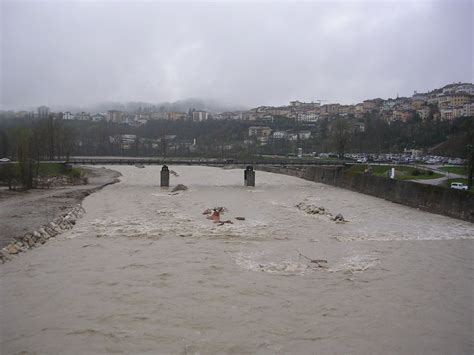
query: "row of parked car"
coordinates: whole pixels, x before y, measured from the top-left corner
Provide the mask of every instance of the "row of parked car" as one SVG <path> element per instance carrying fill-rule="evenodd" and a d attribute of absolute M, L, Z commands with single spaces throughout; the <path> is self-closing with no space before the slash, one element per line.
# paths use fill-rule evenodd
<path fill-rule="evenodd" d="M 365 163 L 370 162 L 404 164 L 416 163 L 427 164 L 436 164 L 443 165 L 441 164 L 458 165 L 464 165 L 466 161 L 460 158 L 453 158 L 437 156 L 427 155 L 419 156 L 415 156 L 404 154 L 345 154 L 346 158 L 352 159 L 359 163 Z"/>

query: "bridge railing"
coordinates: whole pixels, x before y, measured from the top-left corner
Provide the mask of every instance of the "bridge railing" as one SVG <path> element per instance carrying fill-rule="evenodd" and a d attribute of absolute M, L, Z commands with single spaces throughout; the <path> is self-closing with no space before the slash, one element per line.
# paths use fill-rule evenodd
<path fill-rule="evenodd" d="M 144 159 L 130 158 L 71 158 L 63 163 L 69 164 L 90 165 L 135 165 L 139 164 L 148 165 L 211 165 L 215 166 L 218 165 L 272 165 L 283 166 L 287 165 L 296 166 L 321 165 L 344 165 L 345 161 L 335 160 L 328 161 L 324 160 L 283 160 L 245 160 L 223 159 L 184 159 L 142 158 Z"/>

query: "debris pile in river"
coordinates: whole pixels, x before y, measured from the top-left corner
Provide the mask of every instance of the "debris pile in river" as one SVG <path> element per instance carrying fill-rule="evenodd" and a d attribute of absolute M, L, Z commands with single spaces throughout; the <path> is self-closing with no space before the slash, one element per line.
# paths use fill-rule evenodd
<path fill-rule="evenodd" d="M 315 264 L 316 267 L 321 268 L 327 268 L 327 265 L 328 261 L 324 259 L 313 259 L 306 256 L 297 250 L 296 250 L 299 254 L 299 256 L 304 258 L 308 260 L 310 263 Z"/>
<path fill-rule="evenodd" d="M 321 215 L 329 214 L 323 206 L 317 206 L 313 204 L 308 204 L 304 202 L 300 202 L 296 204 L 296 206 L 297 208 L 304 211 L 309 214 L 323 214 Z"/>
<path fill-rule="evenodd" d="M 188 187 L 182 184 L 179 184 L 175 186 L 172 190 L 172 192 L 184 191 L 188 190 Z"/>
<path fill-rule="evenodd" d="M 295 205 L 298 209 L 302 210 L 309 214 L 316 214 L 328 216 L 331 220 L 336 222 L 338 223 L 342 223 L 349 222 L 342 216 L 341 212 L 334 217 L 333 218 L 333 214 L 328 211 L 325 207 L 321 206 L 317 206 L 313 204 L 307 203 L 303 201 L 304 202 L 300 202 Z"/>
<path fill-rule="evenodd" d="M 216 223 L 220 226 L 224 225 L 225 224 L 232 224 L 234 223 L 230 220 L 222 220 L 220 219 L 221 215 L 229 211 L 226 207 L 219 206 L 221 207 L 216 207 L 209 209 L 204 210 L 202 214 L 207 216 L 206 218 L 211 220 L 215 223 Z M 245 220 L 245 218 L 243 217 L 239 217 L 235 219 Z"/>

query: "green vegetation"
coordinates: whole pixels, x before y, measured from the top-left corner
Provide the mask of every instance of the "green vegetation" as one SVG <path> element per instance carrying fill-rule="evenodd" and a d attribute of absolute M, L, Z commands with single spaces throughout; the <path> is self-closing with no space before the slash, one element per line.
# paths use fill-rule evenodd
<path fill-rule="evenodd" d="M 39 163 L 38 176 L 43 177 L 65 176 L 72 180 L 82 178 L 83 174 L 81 170 L 77 168 L 67 169 L 65 165 L 60 163 Z"/>
<path fill-rule="evenodd" d="M 25 189 L 34 187 L 34 179 L 43 178 L 65 176 L 70 181 L 78 180 L 83 178 L 83 174 L 81 170 L 77 168 L 67 169 L 64 164 L 58 163 L 35 163 L 31 168 L 31 177 L 32 181 L 30 186 L 25 185 L 22 178 L 21 164 L 17 163 L 0 164 L 0 185 L 7 186 L 11 189 L 19 183 L 21 183 Z"/>
<path fill-rule="evenodd" d="M 1 164 L 0 167 L 0 185 L 6 186 L 10 189 L 12 189 L 17 183 L 20 179 L 20 175 L 19 164 L 7 163 L 9 164 Z"/>
<path fill-rule="evenodd" d="M 439 169 L 441 170 L 450 173 L 461 175 L 465 175 L 467 174 L 467 170 L 466 167 L 462 166 L 444 166 Z"/>
<path fill-rule="evenodd" d="M 30 152 L 35 160 L 43 160 L 64 159 L 71 155 L 90 156 L 126 156 L 209 157 L 231 158 L 252 157 L 258 155 L 276 155 L 297 154 L 298 148 L 302 148 L 304 154 L 311 153 L 332 152 L 342 156 L 343 152 L 386 153 L 401 153 L 406 148 L 426 149 L 436 146 L 436 154 L 446 156 L 469 157 L 469 151 L 466 147 L 473 144 L 474 120 L 470 117 L 459 118 L 451 121 L 434 120 L 431 116 L 423 121 L 416 116 L 406 122 L 398 121 L 389 123 L 378 113 L 365 114 L 362 118 L 351 115 L 323 117 L 313 123 L 302 122 L 276 115 L 272 121 L 261 119 L 253 121 L 228 119 L 197 122 L 186 120 L 151 120 L 141 126 L 132 126 L 104 121 L 98 122 L 54 119 L 50 118 L 38 120 L 13 117 L 0 113 L 0 157 L 7 157 L 13 160 L 18 160 L 18 148 L 22 141 L 16 132 L 16 128 L 23 127 L 31 130 L 30 141 Z M 249 137 L 249 126 L 269 126 L 273 132 L 284 131 L 291 133 L 306 131 L 312 132 L 309 139 L 270 139 L 264 144 L 254 137 Z M 135 140 L 124 143 L 121 135 L 135 135 Z M 451 136 L 456 145 L 441 145 Z"/>
<path fill-rule="evenodd" d="M 438 178 L 443 177 L 443 175 L 429 170 L 420 169 L 416 167 L 409 166 L 387 165 L 370 165 L 363 164 L 359 165 L 355 165 L 351 166 L 348 170 L 349 172 L 358 173 L 363 173 L 367 171 L 370 167 L 372 174 L 376 176 L 387 177 L 392 167 L 395 168 L 395 178 L 399 180 L 405 180 L 428 179 L 434 179 Z"/>
<path fill-rule="evenodd" d="M 46 177 L 47 176 L 55 176 L 66 175 L 69 173 L 68 172 L 63 164 L 55 163 L 41 163 L 40 165 L 39 163 L 38 175 Z"/>

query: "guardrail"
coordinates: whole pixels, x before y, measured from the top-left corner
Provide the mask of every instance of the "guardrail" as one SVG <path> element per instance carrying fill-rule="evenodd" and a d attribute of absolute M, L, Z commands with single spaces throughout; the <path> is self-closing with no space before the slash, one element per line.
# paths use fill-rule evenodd
<path fill-rule="evenodd" d="M 66 161 L 61 161 L 61 163 L 69 164 L 88 165 L 135 165 L 139 164 L 148 165 L 206 165 L 210 166 L 221 165 L 253 165 L 294 166 L 311 166 L 326 165 L 339 166 L 344 165 L 344 161 L 321 161 L 317 160 L 313 161 L 295 160 L 249 160 L 219 159 L 179 159 L 147 158 L 140 159 L 134 158 L 130 159 L 124 158 L 72 158 Z"/>

